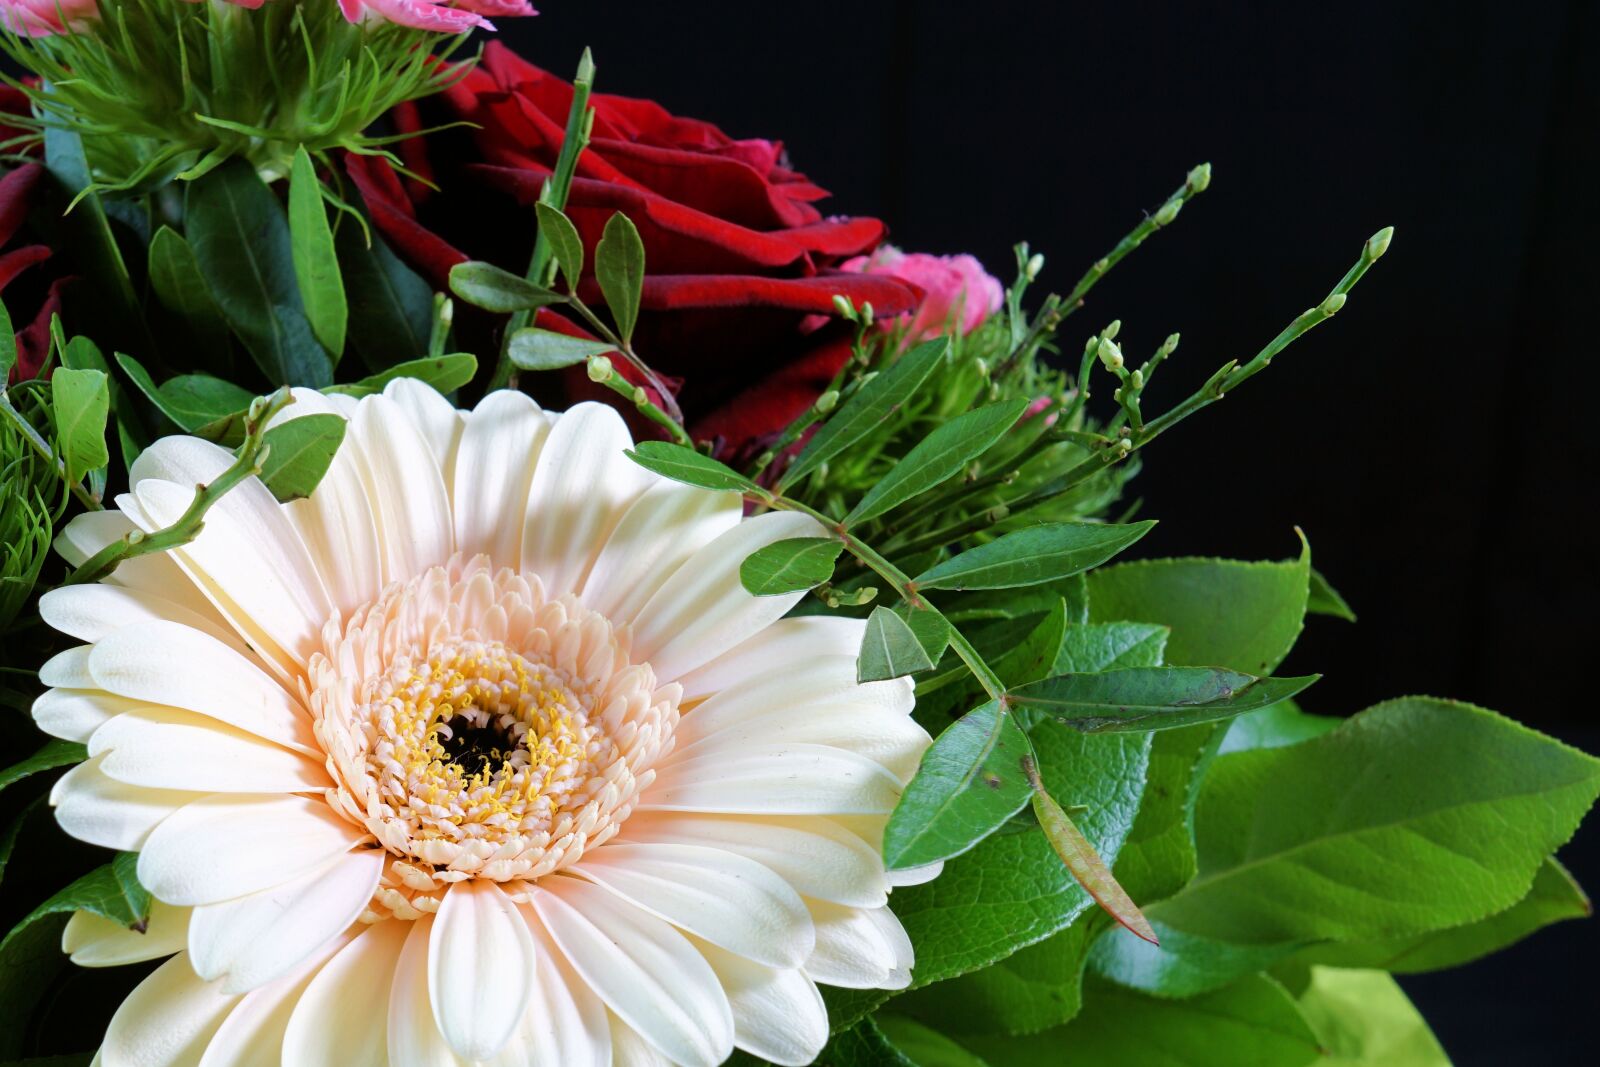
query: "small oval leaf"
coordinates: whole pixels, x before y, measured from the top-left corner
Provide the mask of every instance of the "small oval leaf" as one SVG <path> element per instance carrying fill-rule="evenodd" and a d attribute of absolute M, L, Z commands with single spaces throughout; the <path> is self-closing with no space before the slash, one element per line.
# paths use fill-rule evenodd
<path fill-rule="evenodd" d="M 625 454 L 636 463 L 655 473 L 676 481 L 706 489 L 741 492 L 764 498 L 768 495 L 756 484 L 720 462 L 681 445 L 659 441 L 644 441 Z"/>
<path fill-rule="evenodd" d="M 772 596 L 808 590 L 828 580 L 833 573 L 834 564 L 845 546 L 834 538 L 789 538 L 767 545 L 748 556 L 740 565 L 740 580 L 745 590 L 756 596 Z"/>
<path fill-rule="evenodd" d="M 608 220 L 596 249 L 595 273 L 603 294 L 617 324 L 619 334 L 625 343 L 630 342 L 637 319 L 642 293 L 645 264 L 645 250 L 635 225 L 623 214 L 617 211 Z"/>
<path fill-rule="evenodd" d="M 346 420 L 337 414 L 313 414 L 283 422 L 266 431 L 263 440 L 270 448 L 262 464 L 260 479 L 281 503 L 309 496 L 324 476 L 346 432 Z"/>
<path fill-rule="evenodd" d="M 602 341 L 577 337 L 534 327 L 528 327 L 516 331 L 511 338 L 508 350 L 511 361 L 520 368 L 534 371 L 558 369 L 586 361 L 589 357 L 615 351 L 615 346 Z"/>
<path fill-rule="evenodd" d="M 914 580 L 919 587 L 958 590 L 1008 588 L 1040 584 L 1065 578 L 1094 568 L 1138 541 L 1155 525 L 1154 520 L 1128 524 L 1049 523 L 1012 532 L 993 541 L 968 550 L 925 571 Z"/>

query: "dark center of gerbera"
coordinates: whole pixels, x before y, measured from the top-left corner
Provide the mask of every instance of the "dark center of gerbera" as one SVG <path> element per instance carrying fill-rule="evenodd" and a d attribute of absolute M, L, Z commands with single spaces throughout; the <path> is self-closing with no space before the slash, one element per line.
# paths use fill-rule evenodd
<path fill-rule="evenodd" d="M 457 765 L 468 776 L 489 775 L 501 768 L 522 745 L 495 717 L 480 725 L 473 725 L 467 718 L 457 717 L 449 723 L 451 733 L 448 738 L 443 738 L 444 762 Z"/>

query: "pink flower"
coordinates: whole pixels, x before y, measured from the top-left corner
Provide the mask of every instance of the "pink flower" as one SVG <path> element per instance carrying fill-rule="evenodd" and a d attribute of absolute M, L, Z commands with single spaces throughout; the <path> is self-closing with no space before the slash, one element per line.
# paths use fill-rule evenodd
<path fill-rule="evenodd" d="M 435 3 L 430 0 L 337 0 L 348 22 L 357 22 L 367 13 L 390 22 L 414 28 L 444 33 L 462 33 L 479 26 L 489 29 L 495 28 L 486 16 L 529 16 L 538 14 L 527 0 L 457 0 L 452 4 Z"/>
<path fill-rule="evenodd" d="M 869 274 L 885 274 L 908 282 L 923 291 L 922 302 L 915 312 L 889 321 L 906 326 L 908 340 L 912 342 L 939 335 L 952 325 L 958 326 L 963 334 L 969 334 L 1001 307 L 1004 295 L 1000 282 L 986 272 L 980 262 L 971 255 L 940 256 L 922 253 L 906 253 L 885 244 L 869 256 L 858 256 L 843 263 L 840 269 Z"/>
<path fill-rule="evenodd" d="M 58 34 L 68 29 L 76 30 L 98 15 L 96 0 L 0 0 L 0 26 L 21 36 L 40 37 Z"/>

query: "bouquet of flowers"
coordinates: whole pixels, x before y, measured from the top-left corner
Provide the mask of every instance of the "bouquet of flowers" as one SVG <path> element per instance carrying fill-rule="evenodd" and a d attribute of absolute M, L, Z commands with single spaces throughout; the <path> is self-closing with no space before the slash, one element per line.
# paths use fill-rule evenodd
<path fill-rule="evenodd" d="M 1202 164 L 1063 292 L 1039 296 L 1045 259 L 1022 244 L 1003 284 L 975 260 L 896 250 L 879 220 L 824 215 L 824 193 L 771 140 L 741 139 L 647 101 L 600 94 L 587 53 L 569 83 L 502 47 L 462 48 L 469 31 L 533 11 L 524 0 L 0 0 L 6 169 L 0 180 L 0 702 L 8 708 L 0 866 L 19 919 L 0 942 L 0 1061 L 129 1065 L 624 1065 L 1441 1064 L 1445 1055 L 1391 976 L 1472 961 L 1590 905 L 1554 856 L 1600 793 L 1600 762 L 1483 708 L 1422 696 L 1314 715 L 1297 703 L 1317 678 L 1276 673 L 1309 616 L 1355 618 L 1300 544 L 1284 560 L 1120 559 L 1153 526 L 1121 501 L 1149 443 L 1261 373 L 1302 334 L 1337 314 L 1394 237 L 1379 229 L 1320 301 L 1167 408 L 1145 399 L 1153 377 L 1182 377 L 1180 344 L 1107 321 L 1067 330 L 1100 279 L 1211 184 Z"/>

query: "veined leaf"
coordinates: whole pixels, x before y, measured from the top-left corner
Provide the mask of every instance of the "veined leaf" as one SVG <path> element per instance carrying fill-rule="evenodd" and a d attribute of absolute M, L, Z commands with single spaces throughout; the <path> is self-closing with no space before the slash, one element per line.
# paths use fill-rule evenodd
<path fill-rule="evenodd" d="M 637 464 L 667 478 L 706 489 L 748 492 L 761 496 L 766 494 L 756 484 L 720 462 L 686 447 L 668 442 L 646 441 L 635 445 L 634 449 L 626 454 Z"/>
<path fill-rule="evenodd" d="M 1124 525 L 1077 523 L 1050 523 L 1019 530 L 966 551 L 922 573 L 914 580 L 919 587 L 958 590 L 1007 588 L 1052 582 L 1096 567 L 1143 537 L 1154 524 L 1153 520 Z"/>
<path fill-rule="evenodd" d="M 786 471 L 780 483 L 780 488 L 791 485 L 852 444 L 881 423 L 916 392 L 944 360 L 949 348 L 948 339 L 936 339 L 919 345 L 903 355 L 891 366 L 860 386 L 841 408 L 818 429 L 807 446 Z"/>
<path fill-rule="evenodd" d="M 325 474 L 345 435 L 347 424 L 345 417 L 335 414 L 325 413 L 308 415 L 282 422 L 267 431 L 263 441 L 271 448 L 262 463 L 260 478 L 280 503 L 310 496 Z"/>
<path fill-rule="evenodd" d="M 203 374 L 182 375 L 157 385 L 143 366 L 131 356 L 120 352 L 115 354 L 118 365 L 143 394 L 168 418 L 182 430 L 192 432 L 216 421 L 247 410 L 254 396 L 246 390 L 229 382 Z"/>
<path fill-rule="evenodd" d="M 880 480 L 867 492 L 845 519 L 846 524 L 859 523 L 878 516 L 933 488 L 962 471 L 968 463 L 989 449 L 1014 425 L 1029 403 L 1025 398 L 985 406 L 961 415 L 943 424 L 916 445 Z"/>
<path fill-rule="evenodd" d="M 1086 732 L 1171 729 L 1230 717 L 1292 697 L 1314 682 L 1318 676 L 1259 679 L 1223 668 L 1179 667 L 1126 668 L 1094 674 L 1060 675 L 1016 688 L 1009 695 L 1017 704 L 1040 709 L 1056 721 Z"/>
<path fill-rule="evenodd" d="M 58 445 L 66 466 L 67 482 L 76 485 L 87 474 L 106 465 L 110 461 L 105 436 L 110 404 L 109 377 L 101 371 L 58 367 L 51 377 L 52 406 Z"/>
<path fill-rule="evenodd" d="M 832 576 L 834 564 L 844 547 L 838 539 L 809 537 L 785 539 L 763 546 L 745 559 L 740 565 L 740 579 L 744 590 L 756 596 L 772 596 L 808 590 L 826 581 Z"/>
<path fill-rule="evenodd" d="M 1271 967 L 1295 953 L 1297 944 L 1241 945 L 1202 937 L 1166 924 L 1158 918 L 1160 904 L 1149 907 L 1150 921 L 1160 945 L 1152 944 L 1122 929 L 1110 930 L 1094 944 L 1089 954 L 1089 965 L 1093 973 L 1127 987 L 1156 996 L 1182 998 L 1208 993 Z"/>
<path fill-rule="evenodd" d="M 428 355 L 433 313 L 433 292 L 431 286 L 400 260 L 377 233 L 372 233 L 369 245 L 360 226 L 340 226 L 335 239 L 348 300 L 350 344 L 361 354 L 364 363 L 372 370 L 383 371 L 402 361 L 418 360 Z"/>
<path fill-rule="evenodd" d="M 1320 1067 L 1447 1067 L 1451 1063 L 1424 1020 L 1392 977 L 1382 972 L 1313 967 L 1307 987 L 1298 995 L 1297 1005 L 1325 1051 L 1319 1062 Z"/>
<path fill-rule="evenodd" d="M 564 301 L 562 296 L 490 263 L 479 261 L 470 261 L 456 264 L 450 271 L 449 281 L 452 292 L 467 303 L 498 313 L 507 313 L 538 308 Z"/>
<path fill-rule="evenodd" d="M 878 606 L 869 616 L 857 662 L 857 680 L 862 683 L 903 676 L 933 668 L 949 636 L 949 626 L 934 612 L 914 611 L 909 621 L 889 608 Z M 937 642 L 938 652 L 931 651 L 931 646 Z M 941 622 L 943 626 L 942 637 L 939 632 Z"/>
<path fill-rule="evenodd" d="M 576 227 L 564 213 L 550 204 L 541 201 L 534 204 L 539 228 L 552 248 L 555 260 L 570 290 L 575 292 L 581 279 L 584 265 L 584 246 Z"/>
<path fill-rule="evenodd" d="M 1343 597 L 1337 592 L 1320 572 L 1312 569 L 1310 576 L 1310 584 L 1307 608 L 1308 613 L 1327 615 L 1336 617 L 1352 623 L 1357 621 L 1355 614 Z"/>
<path fill-rule="evenodd" d="M 1308 714 L 1300 710 L 1292 700 L 1287 700 L 1241 715 L 1229 724 L 1218 754 L 1262 748 L 1280 747 L 1318 737 L 1337 727 L 1342 720 L 1335 717 Z"/>
<path fill-rule="evenodd" d="M 886 866 L 892 870 L 917 867 L 965 853 L 1027 804 L 1033 791 L 1022 768 L 1022 760 L 1032 752 L 1027 738 L 1013 717 L 992 700 L 964 716 L 941 733 L 925 753 L 918 771 L 906 788 L 884 831 L 883 852 Z"/>
<path fill-rule="evenodd" d="M 148 253 L 148 272 L 151 285 L 160 303 L 180 319 L 203 348 L 210 350 L 223 348 L 228 342 L 227 323 L 211 295 L 192 248 L 184 238 L 169 226 L 161 225 L 152 237 Z"/>
<path fill-rule="evenodd" d="M 1101 908 L 1121 926 L 1151 944 L 1158 944 L 1157 937 L 1144 915 L 1116 880 L 1111 870 L 1067 814 L 1036 780 L 1032 797 L 1034 811 L 1047 838 L 1063 863 Z"/>
<path fill-rule="evenodd" d="M 305 313 L 315 334 L 336 365 L 344 349 L 348 309 L 332 233 L 315 167 L 306 148 L 302 145 L 297 149 L 292 165 L 289 194 L 289 220 L 294 270 Z"/>
<path fill-rule="evenodd" d="M 901 1015 L 885 1012 L 875 1016 L 873 1020 L 881 1033 L 895 1051 L 917 1067 L 989 1067 L 984 1061 L 935 1029 Z"/>
<path fill-rule="evenodd" d="M 355 382 L 326 388 L 323 392 L 359 397 L 381 392 L 388 383 L 400 378 L 415 378 L 429 385 L 437 392 L 447 395 L 470 382 L 476 372 L 477 358 L 469 353 L 455 353 L 404 362 Z"/>
<path fill-rule="evenodd" d="M 1112 623 L 1071 625 L 1067 627 L 1050 674 L 1091 674 L 1122 668 L 1160 666 L 1170 630 L 1166 627 L 1154 624 L 1118 622 Z"/>
<path fill-rule="evenodd" d="M 9 767 L 0 769 L 0 791 L 22 779 L 37 773 L 77 763 L 87 758 L 87 748 L 81 743 L 52 739 L 30 757 Z"/>
<path fill-rule="evenodd" d="M 616 212 L 607 220 L 595 253 L 595 275 L 624 343 L 630 342 L 639 313 L 645 269 L 645 250 L 635 224 L 620 212 Z"/>
<path fill-rule="evenodd" d="M 603 341 L 577 337 L 536 327 L 527 327 L 513 332 L 508 348 L 509 358 L 518 368 L 537 371 L 558 369 L 586 361 L 591 357 L 615 351 L 615 346 Z"/>

